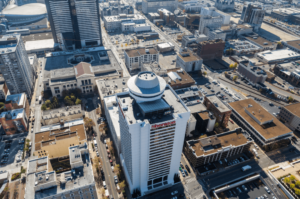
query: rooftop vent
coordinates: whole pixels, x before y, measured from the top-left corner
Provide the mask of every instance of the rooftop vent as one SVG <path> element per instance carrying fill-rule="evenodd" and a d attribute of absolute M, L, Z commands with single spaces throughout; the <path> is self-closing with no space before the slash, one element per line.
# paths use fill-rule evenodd
<path fill-rule="evenodd" d="M 249 104 L 248 107 L 252 107 L 252 104 Z"/>

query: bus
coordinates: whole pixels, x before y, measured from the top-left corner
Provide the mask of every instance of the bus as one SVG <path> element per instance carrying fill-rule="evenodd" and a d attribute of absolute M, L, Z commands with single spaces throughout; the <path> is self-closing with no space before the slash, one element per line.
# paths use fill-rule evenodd
<path fill-rule="evenodd" d="M 243 172 L 251 169 L 252 167 L 248 165 L 247 165 L 243 167 L 242 166 L 242 170 Z"/>

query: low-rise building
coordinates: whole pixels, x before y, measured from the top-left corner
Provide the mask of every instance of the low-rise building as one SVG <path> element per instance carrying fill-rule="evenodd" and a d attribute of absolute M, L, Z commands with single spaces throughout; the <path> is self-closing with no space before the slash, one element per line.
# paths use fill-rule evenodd
<path fill-rule="evenodd" d="M 129 22 L 137 24 L 145 24 L 145 18 L 138 14 L 133 14 L 129 15 L 123 14 L 118 14 L 120 15 L 112 16 L 104 16 L 103 19 L 104 25 L 106 30 L 109 31 L 116 31 L 121 30 L 121 24 L 124 22 Z"/>
<path fill-rule="evenodd" d="M 246 41 L 236 40 L 232 40 L 228 41 L 229 44 L 230 45 L 228 46 L 234 50 L 234 54 L 239 55 L 250 54 L 254 54 L 263 50 L 262 48 L 255 44 L 249 41 L 245 40 Z"/>
<path fill-rule="evenodd" d="M 160 53 L 162 53 L 172 51 L 176 48 L 175 47 L 171 42 L 167 42 L 165 43 L 161 43 L 157 45 L 157 47 Z"/>
<path fill-rule="evenodd" d="M 41 122 L 43 125 L 48 125 L 57 123 L 64 122 L 77 119 L 83 118 L 83 115 L 84 113 L 80 104 L 77 105 L 69 106 L 61 108 L 42 111 L 42 115 Z"/>
<path fill-rule="evenodd" d="M 185 27 L 190 30 L 199 30 L 199 24 L 201 15 L 199 14 L 187 14 L 185 17 L 184 23 L 184 27 Z"/>
<path fill-rule="evenodd" d="M 204 111 L 199 112 L 195 114 L 194 113 L 196 120 L 196 127 L 197 131 L 202 133 L 207 132 L 212 132 L 214 129 L 215 124 L 216 120 L 216 118 L 210 111 L 206 110 Z"/>
<path fill-rule="evenodd" d="M 231 15 L 223 12 L 222 11 L 217 9 L 214 7 L 202 7 L 201 10 L 200 14 L 203 16 L 213 16 L 211 17 L 221 16 L 223 20 L 222 23 L 222 25 L 229 25 L 230 21 Z"/>
<path fill-rule="evenodd" d="M 174 89 L 179 89 L 189 87 L 193 85 L 195 85 L 196 82 L 195 81 L 186 71 L 181 68 L 174 68 L 172 69 L 167 69 L 167 74 L 169 78 L 170 79 L 166 82 Z"/>
<path fill-rule="evenodd" d="M 213 94 L 209 95 L 207 95 L 204 97 L 204 101 L 203 103 L 207 108 L 207 110 L 211 111 L 216 118 L 216 122 L 221 126 L 227 127 L 230 116 L 232 111 L 215 95 Z"/>
<path fill-rule="evenodd" d="M 255 66 L 253 62 L 249 61 L 241 61 L 238 66 L 237 70 L 240 74 L 241 75 L 246 79 L 255 85 L 259 83 L 263 84 L 267 78 L 267 73 L 262 68 Z"/>
<path fill-rule="evenodd" d="M 249 150 L 253 142 L 251 138 L 245 136 L 242 129 L 239 128 L 232 131 L 227 132 L 207 137 L 194 140 L 190 140 L 186 142 L 186 145 L 184 149 L 186 155 L 189 160 L 194 167 L 198 167 L 207 164 L 217 161 L 222 161 L 226 158 L 229 158 L 233 156 L 240 155 L 245 152 Z"/>
<path fill-rule="evenodd" d="M 10 110 L 19 109 L 24 109 L 25 113 L 27 117 L 28 118 L 30 114 L 30 106 L 27 97 L 28 96 L 24 93 L 18 93 L 20 94 L 7 95 L 4 106 L 5 106 L 5 110 L 10 111 Z"/>
<path fill-rule="evenodd" d="M 274 73 L 280 77 L 281 78 L 287 81 L 293 85 L 298 86 L 300 86 L 300 71 L 297 66 L 294 65 L 290 63 L 283 63 L 279 64 L 275 64 L 274 71 Z"/>
<path fill-rule="evenodd" d="M 207 36 L 203 34 L 196 34 L 194 35 L 186 35 L 182 36 L 182 43 L 181 47 L 184 48 L 188 46 L 188 44 L 190 44 L 195 42 L 199 43 L 198 42 L 206 41 L 208 40 L 208 36 Z"/>
<path fill-rule="evenodd" d="M 295 60 L 300 58 L 300 54 L 295 52 L 295 51 L 288 49 L 280 49 L 282 50 L 277 50 L 271 51 L 269 50 L 254 54 L 256 58 L 264 63 L 269 63 L 267 64 L 275 63 L 279 63 L 284 61 Z"/>
<path fill-rule="evenodd" d="M 158 62 L 159 62 L 159 53 L 155 48 L 151 47 L 152 48 L 145 48 L 129 49 L 124 51 L 125 60 L 125 64 L 127 68 L 131 71 L 136 69 L 140 69 L 143 63 Z"/>
<path fill-rule="evenodd" d="M 220 10 L 225 11 L 233 11 L 235 8 L 235 4 L 234 0 L 217 0 L 215 3 L 215 7 Z"/>
<path fill-rule="evenodd" d="M 205 26 L 203 33 L 204 31 L 204 34 L 208 36 L 208 40 L 211 40 L 222 39 L 224 42 L 226 38 L 226 32 L 222 31 L 222 29 L 218 28 L 214 28 L 207 26 L 206 28 Z"/>
<path fill-rule="evenodd" d="M 25 195 L 23 196 L 26 198 L 46 199 L 71 198 L 77 197 L 91 199 L 98 198 L 96 190 L 95 183 L 89 150 L 86 140 L 86 134 L 82 119 L 78 120 L 74 120 L 63 124 L 59 124 L 48 126 L 43 126 L 40 132 L 35 134 L 35 156 L 39 157 L 28 161 L 27 170 Z"/>
<path fill-rule="evenodd" d="M 150 24 L 137 24 L 130 22 L 124 22 L 121 24 L 121 28 L 122 32 L 133 32 L 138 33 L 147 32 L 151 31 L 151 27 Z"/>
<path fill-rule="evenodd" d="M 201 69 L 203 61 L 201 58 L 191 51 L 186 48 L 180 48 L 180 50 L 179 54 L 177 54 L 176 62 L 176 66 L 177 68 L 181 68 L 185 70 L 186 72 L 190 72 L 202 70 Z"/>
<path fill-rule="evenodd" d="M 249 98 L 249 99 L 242 100 L 234 102 L 228 103 L 232 110 L 232 117 L 235 121 L 238 124 L 249 133 L 250 133 L 252 137 L 258 144 L 262 146 L 266 149 L 274 144 L 278 143 L 283 140 L 289 141 L 289 140 L 292 135 L 292 131 L 279 121 L 278 119 L 268 112 L 260 105 L 253 100 L 254 99 Z"/>
<path fill-rule="evenodd" d="M 121 4 L 121 3 L 114 4 L 110 2 L 106 2 L 102 3 L 99 3 L 99 7 L 101 18 L 103 19 L 104 16 L 110 16 L 122 14 L 133 14 L 134 12 L 134 8 L 130 5 Z"/>
<path fill-rule="evenodd" d="M 286 125 L 291 129 L 294 130 L 300 131 L 300 102 L 288 105 L 287 105 L 281 108 L 280 112 L 278 116 L 279 119 Z"/>
<path fill-rule="evenodd" d="M 109 79 L 121 77 L 123 76 L 123 71 L 119 63 L 114 55 L 110 50 L 106 50 L 102 47 L 97 47 L 99 48 L 88 49 L 84 51 L 66 52 L 54 52 L 46 56 L 45 61 L 45 67 L 43 71 L 43 82 L 45 90 L 51 90 L 53 96 L 60 97 L 62 96 L 62 91 L 67 90 L 80 89 L 83 94 L 93 94 L 95 85 L 95 80 L 100 79 Z"/>
<path fill-rule="evenodd" d="M 21 108 L 22 109 L 16 109 L 8 111 L 2 112 L 0 115 L 0 122 L 4 131 L 6 135 L 11 135 L 20 133 L 24 133 L 28 131 L 28 119 L 25 113 L 25 109 Z"/>
<path fill-rule="evenodd" d="M 247 40 L 258 46 L 264 50 L 276 50 L 277 46 L 277 42 L 273 42 L 266 39 L 262 37 L 256 36 L 251 36 L 253 37 L 246 36 L 248 37 L 243 37 Z"/>
<path fill-rule="evenodd" d="M 291 40 L 289 41 L 282 41 L 283 44 L 294 51 L 298 53 L 300 53 L 300 40 Z"/>

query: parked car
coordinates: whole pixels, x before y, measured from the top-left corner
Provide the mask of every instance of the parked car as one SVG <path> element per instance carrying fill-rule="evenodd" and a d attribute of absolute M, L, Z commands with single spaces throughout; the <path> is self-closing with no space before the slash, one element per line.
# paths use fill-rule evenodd
<path fill-rule="evenodd" d="M 171 195 L 175 195 L 179 192 L 176 190 L 173 192 L 171 192 Z"/>

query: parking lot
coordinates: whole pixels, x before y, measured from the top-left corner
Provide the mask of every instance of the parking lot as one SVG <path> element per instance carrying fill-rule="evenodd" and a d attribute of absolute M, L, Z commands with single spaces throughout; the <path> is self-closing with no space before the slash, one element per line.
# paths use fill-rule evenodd
<path fill-rule="evenodd" d="M 270 192 L 269 188 L 262 183 L 260 179 L 258 179 L 250 182 L 233 188 L 224 192 L 218 194 L 218 196 L 221 198 L 236 199 L 247 199 L 245 198 L 252 199 L 264 199 L 271 198 L 275 199 L 276 198 L 272 192 Z"/>
<path fill-rule="evenodd" d="M 22 155 L 24 146 L 24 142 L 25 142 L 24 138 L 21 139 L 22 141 L 20 142 L 20 138 L 16 138 L 16 139 L 9 140 L 1 142 L 0 145 L 0 152 L 1 160 L 0 164 L 2 165 L 11 164 L 15 162 L 15 161 L 18 162 L 22 160 Z"/>

